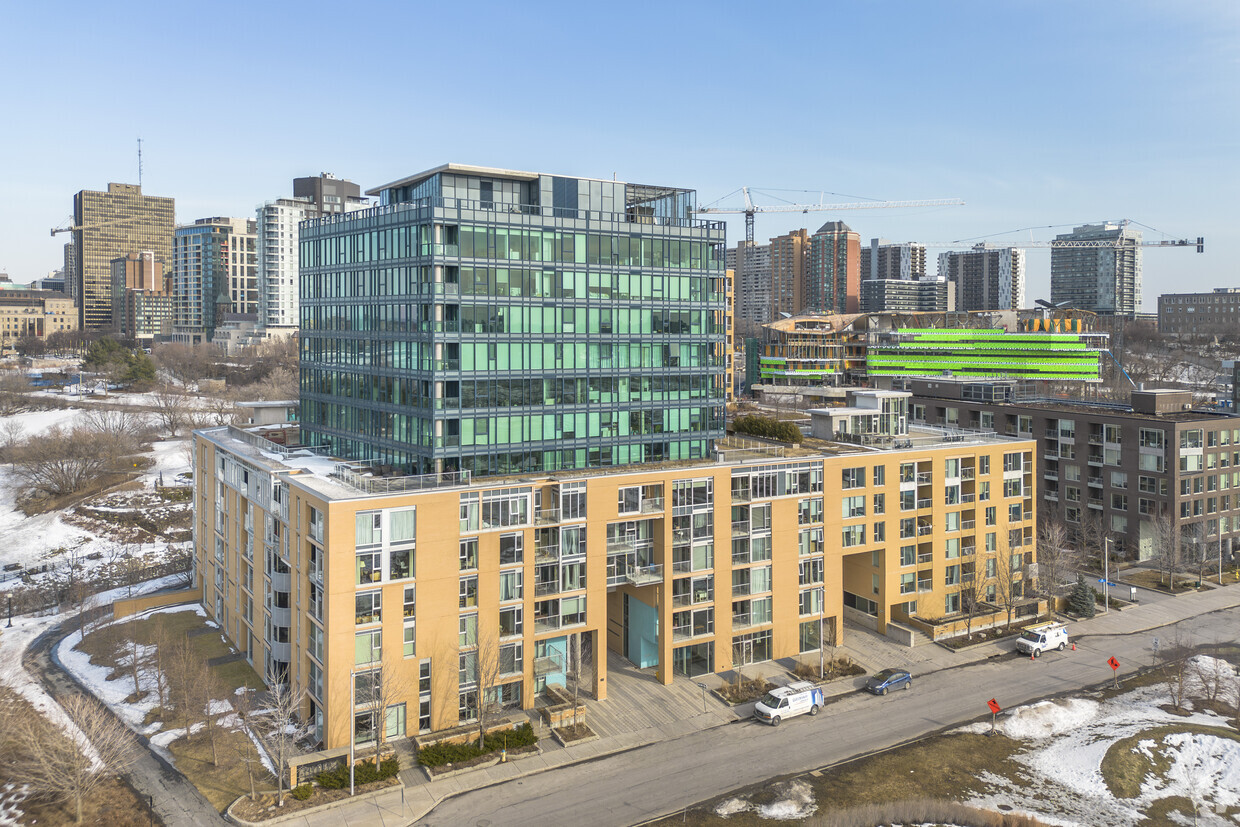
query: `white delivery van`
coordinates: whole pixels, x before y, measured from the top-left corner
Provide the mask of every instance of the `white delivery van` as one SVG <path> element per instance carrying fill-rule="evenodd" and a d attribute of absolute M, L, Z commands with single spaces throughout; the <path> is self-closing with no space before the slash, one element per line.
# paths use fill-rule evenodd
<path fill-rule="evenodd" d="M 784 719 L 805 713 L 815 716 L 823 705 L 823 691 L 810 682 L 804 681 L 777 688 L 769 692 L 755 705 L 754 717 L 776 727 Z"/>
<path fill-rule="evenodd" d="M 1047 622 L 1030 626 L 1023 630 L 1016 644 L 1018 651 L 1037 658 L 1043 652 L 1053 648 L 1062 651 L 1066 648 L 1069 642 L 1065 624 L 1060 622 Z"/>

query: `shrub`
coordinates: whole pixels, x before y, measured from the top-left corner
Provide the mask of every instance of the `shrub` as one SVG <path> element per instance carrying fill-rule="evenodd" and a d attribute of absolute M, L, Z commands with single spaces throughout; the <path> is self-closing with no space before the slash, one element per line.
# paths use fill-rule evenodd
<path fill-rule="evenodd" d="M 306 801 L 313 793 L 313 787 L 309 784 L 302 784 L 290 790 L 290 795 L 295 799 L 299 801 Z"/>
<path fill-rule="evenodd" d="M 485 734 L 482 748 L 478 747 L 476 741 L 465 743 L 442 743 L 429 745 L 421 748 L 418 753 L 419 763 L 424 766 L 433 767 L 464 762 L 483 755 L 505 749 L 515 749 L 536 745 L 538 738 L 530 723 L 526 722 L 514 729 L 492 732 Z"/>
<path fill-rule="evenodd" d="M 747 415 L 736 419 L 733 423 L 733 428 L 736 433 L 742 433 L 792 443 L 800 443 L 803 437 L 799 429 L 793 423 L 780 421 L 770 417 L 755 415 Z"/>
<path fill-rule="evenodd" d="M 399 760 L 396 756 L 380 763 L 380 768 L 376 769 L 373 761 L 363 761 L 354 765 L 354 785 L 361 785 L 394 777 L 400 771 Z M 336 769 L 320 773 L 316 778 L 316 782 L 325 789 L 343 789 L 349 787 L 349 774 L 347 762 Z"/>

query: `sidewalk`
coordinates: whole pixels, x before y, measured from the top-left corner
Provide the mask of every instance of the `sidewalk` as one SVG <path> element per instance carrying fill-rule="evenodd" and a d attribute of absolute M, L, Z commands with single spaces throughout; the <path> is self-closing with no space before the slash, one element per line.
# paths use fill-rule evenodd
<path fill-rule="evenodd" d="M 407 825 L 425 816 L 443 799 L 463 792 L 683 736 L 749 718 L 752 705 L 728 707 L 713 696 L 689 691 L 699 680 L 714 689 L 722 680 L 711 674 L 692 681 L 679 677 L 668 696 L 673 700 L 662 709 L 657 725 L 633 721 L 633 728 L 601 736 L 598 740 L 565 748 L 546 737 L 541 743 L 543 754 L 438 781 L 426 781 L 417 767 L 401 772 L 407 785 L 368 801 L 289 820 L 280 824 L 314 827 L 334 825 Z M 1072 638 L 1141 633 L 1200 615 L 1240 606 L 1240 584 L 1134 606 L 1070 624 Z M 1013 650 L 1011 641 L 983 644 L 957 653 L 929 642 L 906 648 L 865 629 L 847 628 L 848 645 L 839 648 L 871 671 L 888 666 L 901 666 L 921 675 L 978 662 Z M 832 698 L 856 691 L 864 682 L 863 677 L 837 681 L 823 688 Z M 746 668 L 770 675 L 780 669 L 773 663 Z M 616 695 L 617 685 L 613 679 L 612 699 L 599 704 L 623 703 Z M 674 709 L 680 716 L 673 719 L 665 716 Z M 904 662 L 889 663 L 899 655 Z"/>

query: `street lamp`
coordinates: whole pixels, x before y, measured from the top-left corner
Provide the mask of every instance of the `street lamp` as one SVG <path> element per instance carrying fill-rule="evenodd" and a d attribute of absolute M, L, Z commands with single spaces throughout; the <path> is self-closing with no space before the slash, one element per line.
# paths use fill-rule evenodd
<path fill-rule="evenodd" d="M 696 684 L 702 691 L 703 714 L 707 712 L 706 697 L 706 692 L 708 688 L 706 683 L 702 682 L 696 682 Z"/>

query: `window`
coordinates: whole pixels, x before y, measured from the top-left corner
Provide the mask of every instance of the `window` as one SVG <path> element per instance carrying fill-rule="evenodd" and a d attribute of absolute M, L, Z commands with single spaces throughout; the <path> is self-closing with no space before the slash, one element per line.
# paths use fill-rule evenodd
<path fill-rule="evenodd" d="M 371 512 L 360 512 L 356 514 L 355 521 L 356 527 L 355 538 L 356 546 L 360 548 L 382 544 L 381 512 L 375 511 Z"/>
<path fill-rule="evenodd" d="M 501 571 L 499 581 L 500 601 L 520 600 L 523 596 L 523 571 L 519 570 Z"/>
<path fill-rule="evenodd" d="M 358 633 L 355 637 L 355 664 L 360 665 L 381 662 L 381 630 Z"/>
<path fill-rule="evenodd" d="M 877 493 L 873 495 L 873 513 L 876 515 L 880 515 L 885 513 L 885 494 L 881 493 Z"/>
<path fill-rule="evenodd" d="M 403 656 L 406 658 L 414 657 L 416 640 L 414 624 L 410 623 L 403 626 Z"/>
<path fill-rule="evenodd" d="M 865 467 L 859 467 L 857 468 L 847 468 L 842 470 L 842 489 L 851 489 L 865 486 Z"/>
<path fill-rule="evenodd" d="M 799 613 L 801 616 L 812 615 L 817 615 L 822 613 L 824 604 L 823 596 L 824 592 L 823 588 L 819 587 L 803 590 L 799 594 Z"/>
<path fill-rule="evenodd" d="M 1009 522 L 1019 522 L 1022 518 L 1022 511 L 1020 503 L 1014 503 L 1009 505 L 1009 516 L 1008 518 Z"/>
<path fill-rule="evenodd" d="M 355 625 L 381 622 L 381 604 L 382 592 L 378 591 L 362 592 L 355 595 Z"/>
<path fill-rule="evenodd" d="M 847 519 L 865 516 L 865 502 L 866 498 L 863 496 L 846 496 L 841 498 L 842 506 L 842 518 Z"/>
<path fill-rule="evenodd" d="M 459 551 L 460 559 L 460 569 L 463 571 L 477 569 L 478 565 L 478 538 L 467 538 L 460 541 Z"/>
<path fill-rule="evenodd" d="M 500 540 L 500 565 L 514 564 L 523 562 L 523 535 L 519 533 L 501 535 Z"/>
<path fill-rule="evenodd" d="M 804 556 L 814 554 L 821 553 L 823 548 L 823 529 L 819 528 L 812 529 L 804 529 L 799 532 L 799 555 Z"/>
<path fill-rule="evenodd" d="M 988 526 L 993 526 L 997 524 L 997 518 L 996 507 L 992 506 L 988 506 L 985 510 L 985 524 Z"/>
<path fill-rule="evenodd" d="M 880 486 L 885 485 L 885 466 L 875 466 L 873 469 L 873 486 Z"/>
<path fill-rule="evenodd" d="M 913 566 L 916 562 L 916 545 L 905 545 L 900 547 L 900 566 Z"/>
<path fill-rule="evenodd" d="M 1128 505 L 1127 494 L 1112 493 L 1111 498 L 1111 508 L 1115 510 L 1119 510 L 1123 511 L 1127 510 Z"/>
<path fill-rule="evenodd" d="M 459 637 L 458 644 L 459 648 L 464 648 L 477 646 L 478 614 L 466 614 L 459 617 Z"/>
<path fill-rule="evenodd" d="M 618 514 L 626 514 L 639 513 L 641 506 L 641 489 L 638 485 L 634 487 L 628 487 L 619 489 L 618 494 Z"/>
<path fill-rule="evenodd" d="M 389 552 L 389 577 L 394 580 L 405 579 L 413 577 L 413 552 L 411 548 L 393 550 Z"/>
<path fill-rule="evenodd" d="M 477 592 L 478 584 L 478 576 L 460 577 L 459 590 L 459 608 L 467 608 L 477 606 L 478 602 Z"/>
<path fill-rule="evenodd" d="M 1119 489 L 1127 489 L 1128 485 L 1127 474 L 1123 472 L 1111 472 L 1111 487 Z"/>
<path fill-rule="evenodd" d="M 820 557 L 800 561 L 799 566 L 799 581 L 800 585 L 820 584 L 824 582 L 824 560 Z"/>
<path fill-rule="evenodd" d="M 865 544 L 865 525 L 855 525 L 853 526 L 847 526 L 842 529 L 842 546 L 847 547 Z"/>
<path fill-rule="evenodd" d="M 389 532 L 390 536 L 389 543 L 394 545 L 414 543 L 415 537 L 416 521 L 415 516 L 416 512 L 413 508 L 389 512 Z"/>
<path fill-rule="evenodd" d="M 501 608 L 499 614 L 499 628 L 501 637 L 509 637 L 523 634 L 523 608 L 519 606 Z"/>
<path fill-rule="evenodd" d="M 1022 470 L 1022 457 L 1020 453 L 1016 452 L 1004 453 L 1004 472 L 1009 472 Z M 1022 431 L 1028 432 L 1029 428 L 1022 428 Z M 1028 419 L 1028 417 L 1022 417 L 1022 419 Z"/>
<path fill-rule="evenodd" d="M 1141 453 L 1138 457 L 1138 464 L 1139 470 L 1156 473 L 1163 473 L 1164 469 L 1164 460 L 1162 455 Z M 1198 455 L 1196 460 L 1200 461 L 1200 456 Z"/>
<path fill-rule="evenodd" d="M 409 586 L 404 589 L 403 600 L 403 617 L 407 619 L 415 616 L 415 586 Z"/>
<path fill-rule="evenodd" d="M 885 542 L 885 522 L 875 522 L 873 525 L 873 542 L 878 543 Z"/>
<path fill-rule="evenodd" d="M 798 506 L 798 524 L 802 525 L 814 523 L 821 523 L 823 519 L 823 498 L 809 498 L 800 500 Z M 864 497 L 860 497 L 862 511 L 864 514 Z"/>
<path fill-rule="evenodd" d="M 499 673 L 503 675 L 520 674 L 523 670 L 523 645 L 521 641 L 502 645 L 499 649 Z"/>
<path fill-rule="evenodd" d="M 980 474 L 990 474 L 990 456 L 982 456 L 978 458 L 979 467 L 977 472 Z"/>
<path fill-rule="evenodd" d="M 361 585 L 382 581 L 382 552 L 376 551 L 374 552 L 366 552 L 356 555 L 356 584 Z"/>

